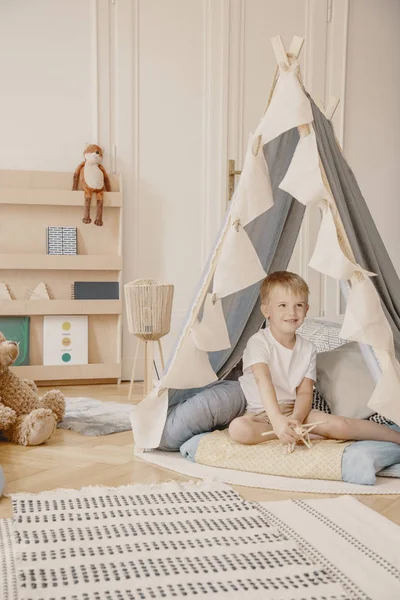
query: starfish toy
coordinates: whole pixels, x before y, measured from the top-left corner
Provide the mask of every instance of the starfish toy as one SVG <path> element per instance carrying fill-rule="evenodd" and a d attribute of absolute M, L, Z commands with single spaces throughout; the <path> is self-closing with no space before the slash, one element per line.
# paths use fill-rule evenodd
<path fill-rule="evenodd" d="M 320 422 L 312 423 L 294 427 L 294 431 L 301 437 L 296 441 L 298 442 L 291 443 L 287 445 L 287 453 L 289 454 L 293 452 L 297 443 L 302 441 L 308 449 L 312 449 L 312 444 L 309 437 L 309 434 L 316 426 L 321 425 L 326 423 L 326 421 L 322 421 Z M 261 436 L 266 436 L 274 434 L 273 431 L 262 432 Z"/>

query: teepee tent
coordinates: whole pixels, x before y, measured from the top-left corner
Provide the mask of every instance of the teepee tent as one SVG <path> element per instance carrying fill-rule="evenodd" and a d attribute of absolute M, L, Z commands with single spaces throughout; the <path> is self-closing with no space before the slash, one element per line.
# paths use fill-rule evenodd
<path fill-rule="evenodd" d="M 242 173 L 229 210 L 203 274 L 183 328 L 160 381 L 133 411 L 131 417 L 136 447 L 149 449 L 158 448 L 170 406 L 184 400 L 196 391 L 225 377 L 241 358 L 248 339 L 260 328 L 263 319 L 258 302 L 260 282 L 269 272 L 287 269 L 307 205 L 316 204 L 322 213 L 320 229 L 310 266 L 320 272 L 345 283 L 348 290 L 346 310 L 340 337 L 372 347 L 372 355 L 379 366 L 376 386 L 367 404 L 371 409 L 400 424 L 400 366 L 396 357 L 400 357 L 400 282 L 354 177 L 342 154 L 329 120 L 319 109 L 303 87 L 297 58 L 304 39 L 295 37 L 287 55 L 279 36 L 271 40 L 278 65 L 266 110 L 249 142 Z"/>

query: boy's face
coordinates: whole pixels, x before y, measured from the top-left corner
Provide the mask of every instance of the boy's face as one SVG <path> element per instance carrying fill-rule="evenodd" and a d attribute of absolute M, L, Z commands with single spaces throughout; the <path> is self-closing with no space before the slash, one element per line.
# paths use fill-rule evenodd
<path fill-rule="evenodd" d="M 261 305 L 262 314 L 269 320 L 271 326 L 282 333 L 294 333 L 302 324 L 307 314 L 309 308 L 307 295 L 299 294 L 280 286 L 276 286 L 270 293 L 265 304 Z"/>

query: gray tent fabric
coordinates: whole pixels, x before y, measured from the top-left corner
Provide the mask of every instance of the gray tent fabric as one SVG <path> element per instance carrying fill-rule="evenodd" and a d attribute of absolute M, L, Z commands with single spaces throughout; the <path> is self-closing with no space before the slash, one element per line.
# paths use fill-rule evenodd
<path fill-rule="evenodd" d="M 287 193 L 278 188 L 290 164 L 299 139 L 297 127 L 288 131 L 264 146 L 263 150 L 269 169 L 274 199 L 274 206 L 249 223 L 245 229 L 258 255 L 263 268 L 267 272 L 286 269 L 292 255 L 304 215 L 305 207 Z M 232 368 L 241 358 L 248 340 L 261 326 L 263 319 L 258 303 L 260 282 L 222 299 L 222 305 L 232 347 L 223 351 L 209 353 L 210 363 L 220 379 L 226 376 Z M 169 407 L 188 399 L 200 390 L 173 390 L 169 389 Z"/>
<path fill-rule="evenodd" d="M 394 339 L 396 356 L 400 360 L 400 281 L 358 185 L 354 175 L 346 161 L 336 140 L 331 122 L 324 116 L 309 96 L 313 112 L 314 126 L 319 154 L 343 224 L 356 260 L 362 267 L 378 275 L 370 279 L 374 285 L 380 297 L 384 311 L 392 330 Z"/>
<path fill-rule="evenodd" d="M 291 129 L 264 146 L 263 151 L 269 170 L 274 198 L 274 206 L 247 226 L 246 230 L 253 244 L 257 250 L 264 269 L 267 273 L 286 269 L 292 255 L 299 233 L 305 210 L 304 206 L 278 187 L 284 177 L 289 166 L 299 139 L 297 129 Z M 250 288 L 223 300 L 223 305 L 227 320 L 232 346 L 229 350 L 222 353 L 217 353 L 216 359 L 211 355 L 210 361 L 219 378 L 225 377 L 241 358 L 249 338 L 258 331 L 263 321 L 259 305 L 259 293 L 260 283 Z M 241 317 L 240 327 L 236 329 L 236 335 L 233 340 L 231 334 L 233 327 L 237 326 L 238 316 L 243 312 L 246 316 L 246 321 Z M 251 303 L 246 297 L 252 290 Z M 243 305 L 247 300 L 247 310 L 243 310 Z"/>

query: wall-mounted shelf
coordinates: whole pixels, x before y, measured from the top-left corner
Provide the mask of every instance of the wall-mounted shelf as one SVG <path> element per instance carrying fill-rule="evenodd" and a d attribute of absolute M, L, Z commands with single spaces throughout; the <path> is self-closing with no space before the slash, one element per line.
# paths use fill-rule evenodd
<path fill-rule="evenodd" d="M 11 370 L 20 377 L 40 381 L 52 380 L 56 381 L 65 380 L 94 379 L 119 379 L 121 375 L 121 364 L 99 363 L 97 364 L 75 365 L 35 365 L 11 367 Z"/>
<path fill-rule="evenodd" d="M 23 316 L 46 315 L 94 315 L 121 314 L 122 310 L 122 300 L 0 300 L 0 315 L 5 316 Z"/>
<path fill-rule="evenodd" d="M 76 191 L 49 189 L 2 188 L 0 189 L 0 204 L 40 205 L 67 206 L 71 206 L 82 207 L 84 203 L 83 191 Z M 122 194 L 119 192 L 104 192 L 104 207 L 122 207 Z M 96 202 L 95 198 L 92 198 L 92 206 L 95 206 Z"/>
<path fill-rule="evenodd" d="M 83 224 L 84 191 L 72 191 L 73 172 L 20 171 L 0 170 L 0 209 L 4 226 L 0 243 L 0 280 L 6 284 L 15 300 L 0 300 L 0 317 L 30 317 L 30 365 L 12 368 L 19 376 L 41 382 L 55 382 L 120 380 L 121 371 L 122 300 L 73 300 L 69 298 L 72 284 L 76 281 L 118 281 L 121 295 L 122 281 L 122 227 L 123 193 L 119 175 L 109 174 L 112 191 L 104 193 L 103 227 L 94 226 L 96 198 L 92 197 L 91 224 Z M 88 365 L 43 365 L 43 324 L 45 315 L 88 315 Z M 46 255 L 46 230 L 48 226 L 76 227 L 78 236 L 78 255 Z M 48 286 L 52 300 L 27 300 L 27 290 L 34 290 L 41 281 Z"/>
<path fill-rule="evenodd" d="M 99 270 L 103 271 L 110 270 L 120 270 L 122 267 L 122 257 L 117 255 L 57 255 L 35 254 L 0 254 L 0 270 L 13 270 L 17 269 L 22 270 Z"/>

